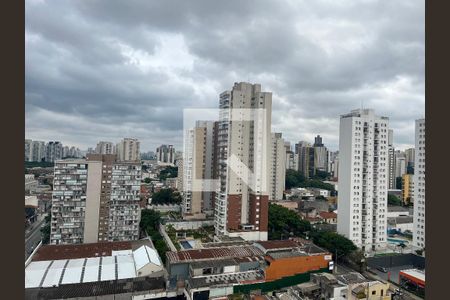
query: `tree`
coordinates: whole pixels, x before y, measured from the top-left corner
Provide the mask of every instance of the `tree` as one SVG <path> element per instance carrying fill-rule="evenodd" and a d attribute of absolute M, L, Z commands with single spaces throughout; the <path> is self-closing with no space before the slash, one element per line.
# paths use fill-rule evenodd
<path fill-rule="evenodd" d="M 44 244 L 48 244 L 50 240 L 50 233 L 51 229 L 50 225 L 51 215 L 49 214 L 45 217 L 44 222 L 45 226 L 40 229 L 42 237 L 42 243 Z"/>
<path fill-rule="evenodd" d="M 168 178 L 173 178 L 177 177 L 178 173 L 178 167 L 175 167 L 169 166 L 164 169 L 161 170 L 159 176 L 158 176 L 160 181 L 164 181 Z"/>
<path fill-rule="evenodd" d="M 163 238 L 159 232 L 158 229 L 160 223 L 161 217 L 160 213 L 158 211 L 145 209 L 141 211 L 140 229 L 148 234 L 152 240 L 156 250 L 161 258 L 162 262 L 165 263 L 166 259 L 166 253 L 169 249 L 166 244 Z"/>
<path fill-rule="evenodd" d="M 398 206 L 402 205 L 402 201 L 396 196 L 392 194 L 388 194 L 388 205 L 393 205 Z"/>
<path fill-rule="evenodd" d="M 329 190 L 330 191 L 335 191 L 334 186 L 330 184 L 326 183 L 325 183 L 318 177 L 310 179 L 306 179 L 305 176 L 298 171 L 290 169 L 286 171 L 285 183 L 286 189 L 290 189 L 296 187 L 311 187 Z"/>
<path fill-rule="evenodd" d="M 181 196 L 178 192 L 174 192 L 172 189 L 161 189 L 160 191 L 153 194 L 152 196 L 152 200 L 151 204 L 178 204 L 182 202 L 182 200 Z"/>
<path fill-rule="evenodd" d="M 299 215 L 295 212 L 279 205 L 273 204 L 269 204 L 269 220 L 268 224 L 269 232 L 269 239 L 281 239 L 289 237 L 291 233 L 295 236 L 305 236 L 305 232 L 311 230 L 311 226 L 309 222 L 301 219 Z"/>
<path fill-rule="evenodd" d="M 336 253 L 338 257 L 345 256 L 349 254 L 353 251 L 357 249 L 353 242 L 342 235 L 335 232 L 329 231 L 311 231 L 310 235 L 314 243 L 319 246 L 325 248 L 335 255 Z"/>
<path fill-rule="evenodd" d="M 148 177 L 144 179 L 144 182 L 147 184 L 151 183 L 151 179 Z"/>

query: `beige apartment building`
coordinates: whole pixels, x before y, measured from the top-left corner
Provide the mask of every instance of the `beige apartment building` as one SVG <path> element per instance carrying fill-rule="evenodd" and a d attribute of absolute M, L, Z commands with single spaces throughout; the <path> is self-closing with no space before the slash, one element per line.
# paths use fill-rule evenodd
<path fill-rule="evenodd" d="M 117 156 L 119 161 L 139 161 L 140 159 L 140 142 L 138 139 L 132 138 L 124 138 L 122 141 L 117 144 L 116 149 Z"/>
<path fill-rule="evenodd" d="M 213 169 L 214 168 L 215 128 L 214 121 L 197 121 L 195 127 L 186 131 L 185 142 L 185 147 L 183 163 L 183 217 L 186 219 L 204 219 L 205 217 L 213 215 L 214 196 L 213 189 L 211 185 L 214 178 Z"/>
<path fill-rule="evenodd" d="M 215 201 L 215 231 L 217 236 L 238 236 L 248 240 L 267 240 L 268 230 L 268 205 L 270 181 L 271 146 L 271 127 L 272 93 L 261 91 L 261 84 L 235 83 L 231 91 L 226 91 L 220 94 L 220 107 L 218 130 L 218 176 L 221 184 L 217 190 Z"/>
<path fill-rule="evenodd" d="M 414 202 L 414 175 L 412 174 L 404 174 L 402 177 L 402 201 L 404 205 L 407 205 Z"/>

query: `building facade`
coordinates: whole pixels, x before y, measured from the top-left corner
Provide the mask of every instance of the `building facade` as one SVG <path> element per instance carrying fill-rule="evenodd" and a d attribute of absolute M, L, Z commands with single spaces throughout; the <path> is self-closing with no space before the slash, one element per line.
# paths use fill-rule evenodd
<path fill-rule="evenodd" d="M 117 144 L 116 149 L 117 156 L 119 161 L 139 161 L 140 159 L 140 142 L 138 139 L 132 138 L 124 138 L 121 142 Z"/>
<path fill-rule="evenodd" d="M 185 144 L 183 163 L 183 216 L 187 219 L 201 219 L 206 217 L 206 215 L 213 215 L 214 192 L 212 192 L 213 188 L 209 183 L 214 179 L 214 172 L 213 168 L 214 158 L 214 127 L 214 121 L 197 121 L 196 126 L 186 132 Z"/>
<path fill-rule="evenodd" d="M 405 174 L 407 173 L 406 164 L 406 157 L 405 152 L 399 151 L 395 151 L 394 155 L 395 161 L 395 177 L 401 177 Z"/>
<path fill-rule="evenodd" d="M 63 156 L 63 146 L 61 142 L 57 141 L 49 141 L 46 146 L 46 150 L 45 161 L 48 162 L 55 162 L 56 160 L 60 160 Z"/>
<path fill-rule="evenodd" d="M 402 201 L 404 205 L 408 205 L 414 202 L 414 175 L 412 174 L 404 174 L 402 177 Z"/>
<path fill-rule="evenodd" d="M 396 171 L 395 162 L 395 158 L 394 153 L 395 151 L 393 143 L 393 130 L 389 128 L 388 135 L 388 173 L 389 177 L 388 188 L 391 189 L 395 189 L 396 187 L 396 178 L 395 169 Z"/>
<path fill-rule="evenodd" d="M 113 143 L 111 142 L 101 141 L 97 143 L 95 151 L 98 154 L 114 154 L 115 152 L 115 148 Z"/>
<path fill-rule="evenodd" d="M 285 187 L 286 165 L 286 153 L 284 144 L 284 140 L 281 133 L 272 133 L 272 143 L 271 147 L 272 151 L 271 156 L 270 171 L 270 175 L 269 200 L 282 200 Z"/>
<path fill-rule="evenodd" d="M 262 92 L 260 84 L 241 83 L 235 83 L 233 90 L 223 92 L 220 96 L 220 107 L 218 131 L 218 174 L 220 182 L 220 186 L 217 190 L 215 202 L 215 233 L 219 236 L 239 236 L 247 240 L 267 240 L 268 231 L 268 210 L 270 162 L 272 94 L 268 92 Z"/>
<path fill-rule="evenodd" d="M 115 155 L 88 154 L 87 159 L 73 159 L 56 161 L 54 175 L 54 188 L 52 198 L 51 231 L 50 244 L 63 244 L 92 243 L 106 241 L 122 241 L 135 240 L 139 238 L 140 207 L 139 209 L 140 193 L 141 167 L 139 162 L 118 162 Z"/>
<path fill-rule="evenodd" d="M 339 170 L 338 222 L 337 231 L 351 240 L 360 248 L 366 252 L 385 248 L 387 240 L 386 232 L 387 228 L 387 197 L 388 175 L 388 118 L 376 116 L 372 109 L 357 109 L 348 114 L 342 115 L 340 121 L 339 156 L 340 163 Z"/>
<path fill-rule="evenodd" d="M 418 119 L 415 124 L 415 159 L 414 182 L 414 217 L 413 224 L 414 228 L 413 235 L 413 246 L 419 249 L 423 249 L 425 246 L 425 179 L 425 139 L 425 119 Z"/>
<path fill-rule="evenodd" d="M 172 165 L 172 167 L 175 163 L 175 148 L 171 145 L 162 145 L 156 149 L 157 161 L 159 165 Z"/>

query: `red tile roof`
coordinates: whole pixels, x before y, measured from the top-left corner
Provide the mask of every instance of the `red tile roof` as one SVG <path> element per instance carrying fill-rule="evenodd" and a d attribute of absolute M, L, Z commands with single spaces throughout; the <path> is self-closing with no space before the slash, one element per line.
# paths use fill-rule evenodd
<path fill-rule="evenodd" d="M 133 249 L 131 242 L 104 242 L 102 243 L 75 244 L 67 245 L 45 245 L 39 248 L 37 252 L 33 257 L 33 261 L 55 260 L 66 259 L 70 259 L 106 256 L 110 256 L 113 251 Z"/>
<path fill-rule="evenodd" d="M 332 219 L 337 218 L 337 214 L 333 212 L 320 212 L 319 215 L 324 219 Z"/>

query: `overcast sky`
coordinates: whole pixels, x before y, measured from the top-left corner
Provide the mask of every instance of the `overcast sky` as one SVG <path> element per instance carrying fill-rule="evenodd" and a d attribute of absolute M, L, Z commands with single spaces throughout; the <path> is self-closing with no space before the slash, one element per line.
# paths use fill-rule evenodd
<path fill-rule="evenodd" d="M 396 147 L 402 149 L 414 146 L 414 120 L 425 116 L 424 78 L 424 0 L 377 1 L 368 0 L 286 1 L 209 1 L 130 1 L 100 1 L 26 0 L 26 73 L 26 137 L 39 140 L 56 140 L 85 149 L 92 147 L 100 140 L 117 142 L 124 137 L 140 138 L 142 151 L 154 150 L 159 144 L 173 144 L 180 150 L 182 143 L 183 108 L 218 108 L 218 94 L 233 87 L 234 82 L 245 81 L 261 84 L 263 90 L 273 92 L 272 131 L 280 132 L 292 143 L 302 140 L 312 141 L 315 135 L 320 134 L 326 146 L 334 150 L 338 149 L 339 116 L 361 106 L 375 109 L 377 114 L 389 117 Z"/>

